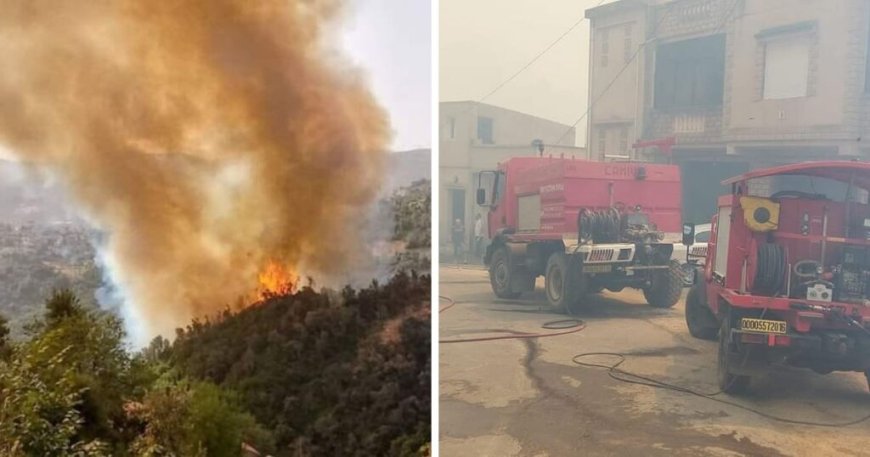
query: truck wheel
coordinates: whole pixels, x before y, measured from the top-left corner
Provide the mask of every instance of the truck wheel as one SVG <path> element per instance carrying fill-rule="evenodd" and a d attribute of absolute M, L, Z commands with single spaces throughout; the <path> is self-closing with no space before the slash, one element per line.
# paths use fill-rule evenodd
<path fill-rule="evenodd" d="M 578 287 L 575 283 L 576 269 L 572 267 L 569 257 L 564 252 L 558 252 L 551 254 L 548 260 L 545 272 L 545 287 L 548 303 L 553 307 L 559 310 L 570 312 L 575 311 L 574 306 L 576 304 L 578 296 Z"/>
<path fill-rule="evenodd" d="M 739 394 L 745 392 L 749 386 L 750 376 L 732 374 L 731 359 L 731 351 L 729 339 L 731 318 L 726 316 L 722 321 L 720 328 L 719 335 L 718 364 L 717 374 L 719 387 L 721 391 L 729 394 Z"/>
<path fill-rule="evenodd" d="M 681 270 L 683 277 L 683 282 L 685 287 L 690 287 L 694 284 L 695 280 L 695 273 L 696 267 L 690 263 L 681 264 Z"/>
<path fill-rule="evenodd" d="M 703 283 L 698 283 L 691 288 L 686 298 L 685 319 L 690 333 L 693 337 L 711 341 L 716 340 L 719 329 L 715 317 L 706 304 L 706 297 L 704 294 Z"/>
<path fill-rule="evenodd" d="M 679 300 L 683 287 L 683 276 L 682 269 L 679 262 L 671 260 L 668 265 L 669 269 L 658 270 L 654 270 L 652 274 L 652 285 L 643 289 L 643 293 L 649 305 L 659 308 L 669 308 L 674 306 Z"/>
<path fill-rule="evenodd" d="M 503 246 L 496 249 L 492 256 L 489 271 L 490 280 L 492 289 L 497 297 L 505 299 L 513 299 L 519 297 L 520 293 L 513 290 L 512 285 L 512 280 L 513 272 L 510 265 L 508 248 Z"/>
<path fill-rule="evenodd" d="M 867 369 L 865 372 L 865 376 L 867 380 L 868 384 L 868 388 L 870 388 L 870 369 Z"/>

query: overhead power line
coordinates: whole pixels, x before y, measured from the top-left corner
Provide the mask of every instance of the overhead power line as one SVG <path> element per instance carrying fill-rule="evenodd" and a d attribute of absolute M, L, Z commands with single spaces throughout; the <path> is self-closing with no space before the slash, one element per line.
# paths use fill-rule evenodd
<path fill-rule="evenodd" d="M 521 74 L 527 70 L 559 43 L 568 35 L 583 23 L 587 19 L 585 13 L 581 18 L 574 23 L 553 41 L 550 43 L 516 71 L 484 95 L 476 100 L 476 104 L 482 103 L 504 87 Z M 471 107 L 457 114 L 465 114 L 471 111 L 474 107 Z M 608 0 L 600 0 L 593 8 L 600 6 Z M 440 127 L 443 128 L 445 124 L 441 124 Z"/>
<path fill-rule="evenodd" d="M 585 15 L 582 17 L 557 38 L 509 77 L 499 84 L 485 95 L 478 100 L 479 104 L 494 94 L 530 67 L 560 42 L 569 34 L 578 27 L 581 23 L 587 19 Z M 593 8 L 600 6 L 607 0 L 601 0 Z"/>

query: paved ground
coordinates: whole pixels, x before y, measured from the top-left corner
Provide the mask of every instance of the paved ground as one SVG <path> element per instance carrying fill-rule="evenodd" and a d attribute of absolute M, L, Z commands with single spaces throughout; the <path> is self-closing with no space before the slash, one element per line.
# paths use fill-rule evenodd
<path fill-rule="evenodd" d="M 624 369 L 707 392 L 715 391 L 716 343 L 692 339 L 685 326 L 682 301 L 674 309 L 658 310 L 645 305 L 642 295 L 632 290 L 616 294 L 607 293 L 595 298 L 594 309 L 584 316 L 589 328 L 579 333 L 549 338 L 440 345 L 440 423 L 442 456 L 704 456 L 772 456 L 825 455 L 870 456 L 870 421 L 845 428 L 828 428 L 790 425 L 766 419 L 731 406 L 675 392 L 616 382 L 602 370 L 579 367 L 571 363 L 572 356 L 582 352 L 621 352 L 628 356 Z M 787 370 L 753 380 L 751 393 L 744 398 L 722 397 L 778 416 L 815 421 L 847 421 L 870 413 L 870 397 L 864 376 L 856 373 L 836 373 L 825 376 L 802 370 Z M 486 272 L 481 269 L 442 266 L 440 292 L 458 303 L 440 315 L 441 339 L 484 336 L 503 331 L 537 332 L 542 322 L 565 317 L 549 312 L 539 281 L 537 294 L 518 301 L 498 300 L 492 295 Z M 610 363 L 607 358 L 589 360 Z"/>

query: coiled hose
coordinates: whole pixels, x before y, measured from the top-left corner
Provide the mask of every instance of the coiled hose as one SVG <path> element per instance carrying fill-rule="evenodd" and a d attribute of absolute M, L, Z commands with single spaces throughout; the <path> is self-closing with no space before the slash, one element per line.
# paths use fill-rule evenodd
<path fill-rule="evenodd" d="M 621 225 L 621 215 L 619 210 L 613 207 L 603 210 L 590 210 L 582 209 L 578 215 L 578 227 L 581 240 L 590 240 L 594 243 L 613 243 L 619 241 L 619 237 Z"/>
<path fill-rule="evenodd" d="M 753 293 L 768 296 L 773 296 L 781 292 L 786 280 L 787 269 L 785 251 L 782 246 L 772 243 L 763 243 L 758 246 L 756 271 L 752 289 Z"/>

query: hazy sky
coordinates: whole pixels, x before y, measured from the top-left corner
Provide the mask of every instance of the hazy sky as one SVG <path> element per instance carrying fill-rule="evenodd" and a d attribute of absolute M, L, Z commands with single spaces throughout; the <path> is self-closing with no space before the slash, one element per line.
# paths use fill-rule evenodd
<path fill-rule="evenodd" d="M 393 150 L 404 150 L 431 146 L 431 5 L 429 0 L 357 0 L 351 3 L 352 12 L 345 23 L 344 45 L 355 62 L 367 70 L 375 95 L 381 104 L 389 111 L 394 132 Z"/>
<path fill-rule="evenodd" d="M 440 0 L 440 99 L 444 101 L 465 100 L 478 100 L 519 69 L 584 16 L 585 9 L 596 6 L 601 0 Z M 586 111 L 587 103 L 589 24 L 586 20 L 532 66 L 484 102 L 486 102 L 571 125 Z M 584 146 L 586 120 L 577 125 L 577 143 Z"/>

